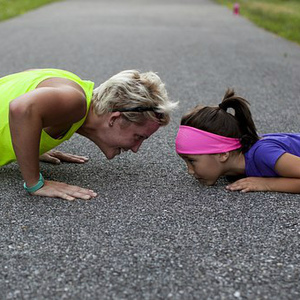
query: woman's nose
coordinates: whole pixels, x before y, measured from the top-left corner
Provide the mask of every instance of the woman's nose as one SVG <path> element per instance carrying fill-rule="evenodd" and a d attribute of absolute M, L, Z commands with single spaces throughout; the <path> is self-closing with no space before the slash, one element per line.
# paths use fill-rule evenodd
<path fill-rule="evenodd" d="M 135 153 L 137 153 L 143 141 L 138 142 L 135 146 L 134 145 L 131 149 L 131 151 Z"/>

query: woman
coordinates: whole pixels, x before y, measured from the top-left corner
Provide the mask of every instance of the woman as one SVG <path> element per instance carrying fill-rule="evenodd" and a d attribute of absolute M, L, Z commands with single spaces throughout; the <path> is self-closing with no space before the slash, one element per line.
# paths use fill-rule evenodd
<path fill-rule="evenodd" d="M 134 69 L 121 72 L 112 77 L 94 90 L 94 82 L 83 80 L 74 74 L 67 71 L 55 69 L 34 69 L 6 76 L 0 79 L 1 106 L 0 111 L 0 166 L 4 165 L 17 160 L 24 180 L 24 187 L 29 193 L 40 196 L 57 197 L 68 200 L 81 199 L 89 199 L 97 195 L 94 191 L 58 182 L 45 180 L 39 170 L 39 159 L 49 161 L 63 160 L 82 163 L 88 159 L 82 157 L 49 151 L 68 139 L 76 132 L 90 139 L 97 145 L 107 158 L 111 159 L 123 151 L 137 152 L 143 141 L 154 133 L 160 126 L 167 125 L 170 118 L 169 114 L 176 104 L 169 101 L 164 85 L 154 72 L 140 73 Z"/>

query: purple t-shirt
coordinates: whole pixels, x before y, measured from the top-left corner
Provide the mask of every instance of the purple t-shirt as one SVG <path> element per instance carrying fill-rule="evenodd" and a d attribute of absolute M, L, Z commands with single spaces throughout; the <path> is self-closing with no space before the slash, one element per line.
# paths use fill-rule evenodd
<path fill-rule="evenodd" d="M 276 172 L 274 168 L 277 161 L 284 153 L 289 153 L 300 157 L 300 133 L 295 134 L 287 133 L 275 133 L 273 134 L 266 134 L 262 136 L 262 138 L 253 145 L 248 152 L 245 153 L 245 168 L 246 176 L 261 177 L 275 177 L 279 176 Z"/>

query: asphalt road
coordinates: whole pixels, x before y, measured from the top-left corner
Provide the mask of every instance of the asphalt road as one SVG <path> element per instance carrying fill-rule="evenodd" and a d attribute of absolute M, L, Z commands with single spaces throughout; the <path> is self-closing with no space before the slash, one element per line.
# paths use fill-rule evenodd
<path fill-rule="evenodd" d="M 227 179 L 221 179 L 215 187 L 203 187 L 188 176 L 183 162 L 174 153 L 174 140 L 181 115 L 198 103 L 218 105 L 227 87 L 233 87 L 251 102 L 253 115 L 260 133 L 270 132 L 299 131 L 300 91 L 300 47 L 263 30 L 225 8 L 207 0 L 126 0 L 120 1 L 98 0 L 68 0 L 46 6 L 0 24 L 0 76 L 30 68 L 54 67 L 67 69 L 99 84 L 112 75 L 124 69 L 152 70 L 157 72 L 165 82 L 170 96 L 174 101 L 180 100 L 180 107 L 174 114 L 171 124 L 146 141 L 138 154 L 128 153 L 108 162 L 92 143 L 78 136 L 61 146 L 61 150 L 89 156 L 91 161 L 84 165 L 65 164 L 58 166 L 42 164 L 41 169 L 45 177 L 91 188 L 98 192 L 98 197 L 91 201 L 66 202 L 58 199 L 31 197 L 22 190 L 22 180 L 16 163 L 0 168 L 0 299 L 131 299 L 176 300 L 203 299 L 300 299 L 300 250 L 299 246 L 300 224 L 300 196 L 280 193 L 251 193 L 227 192 L 224 188 Z"/>

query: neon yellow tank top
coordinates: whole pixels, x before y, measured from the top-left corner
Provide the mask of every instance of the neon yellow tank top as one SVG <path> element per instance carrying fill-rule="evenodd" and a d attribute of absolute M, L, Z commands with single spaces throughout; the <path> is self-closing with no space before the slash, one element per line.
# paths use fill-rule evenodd
<path fill-rule="evenodd" d="M 64 78 L 74 81 L 82 87 L 86 95 L 87 107 L 87 113 L 90 106 L 94 84 L 93 82 L 80 79 L 77 75 L 67 71 L 56 69 L 36 69 L 13 74 L 0 78 L 0 166 L 5 165 L 17 160 L 13 149 L 9 126 L 9 103 L 14 99 L 26 93 L 35 89 L 39 83 L 49 78 L 55 77 Z M 62 138 L 58 139 L 54 139 L 43 130 L 42 131 L 40 145 L 40 155 L 54 148 L 71 137 L 81 126 L 84 122 L 87 115 L 84 118 L 74 124 Z"/>

